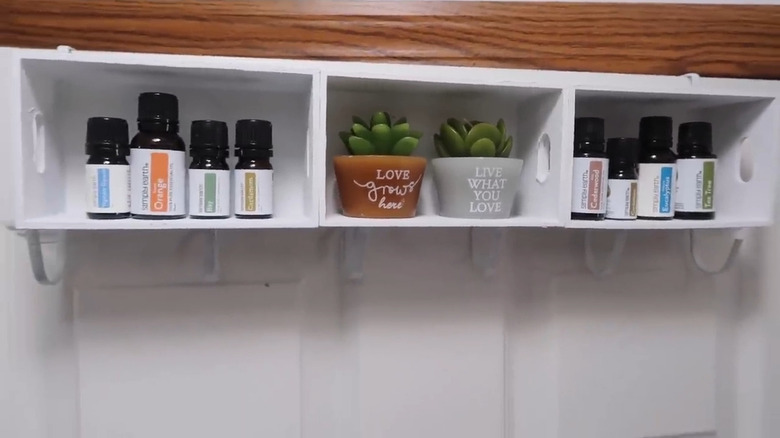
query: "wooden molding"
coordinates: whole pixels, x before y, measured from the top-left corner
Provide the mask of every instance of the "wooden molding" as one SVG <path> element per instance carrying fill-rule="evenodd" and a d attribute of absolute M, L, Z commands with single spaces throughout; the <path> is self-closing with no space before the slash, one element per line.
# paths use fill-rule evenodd
<path fill-rule="evenodd" d="M 148 0 L 8 0 L 0 28 L 0 45 L 53 48 L 62 43 L 79 49 L 288 58 L 398 62 L 630 73 L 679 74 L 693 72 L 708 76 L 764 78 L 780 78 L 780 6 L 645 4 L 525 3 L 410 1 L 344 1 Z"/>

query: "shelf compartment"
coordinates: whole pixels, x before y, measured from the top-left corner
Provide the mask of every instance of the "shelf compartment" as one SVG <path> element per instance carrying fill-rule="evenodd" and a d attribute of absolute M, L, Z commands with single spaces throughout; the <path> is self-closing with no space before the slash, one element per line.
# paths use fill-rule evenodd
<path fill-rule="evenodd" d="M 560 168 L 565 100 L 561 89 L 507 84 L 481 84 L 450 82 L 444 69 L 439 83 L 413 79 L 413 73 L 399 79 L 382 79 L 367 77 L 327 76 L 327 117 L 326 184 L 320 224 L 324 226 L 426 227 L 473 226 L 541 227 L 562 225 L 559 192 L 561 187 Z M 406 116 L 413 129 L 425 132 L 413 155 L 434 159 L 433 134 L 437 132 L 441 123 L 450 117 L 476 119 L 495 123 L 500 117 L 506 121 L 508 134 L 514 137 L 514 146 L 511 156 L 524 159 L 517 198 L 510 218 L 491 220 L 450 218 L 438 215 L 438 201 L 429 160 L 422 186 L 416 217 L 407 219 L 369 219 L 342 216 L 333 169 L 333 156 L 348 154 L 337 133 L 350 127 L 353 114 L 365 118 L 377 111 L 387 111 L 394 117 Z"/>
<path fill-rule="evenodd" d="M 673 118 L 675 152 L 678 124 L 694 121 L 708 121 L 713 126 L 713 151 L 718 157 L 715 196 L 716 216 L 714 220 L 689 220 L 585 221 L 569 220 L 565 226 L 573 228 L 614 229 L 683 229 L 756 227 L 769 225 L 772 221 L 778 152 L 778 135 L 776 122 L 780 113 L 776 99 L 762 95 L 688 94 L 594 90 L 577 90 L 575 94 L 575 117 L 601 117 L 605 119 L 606 137 L 638 137 L 639 120 L 645 116 L 665 115 Z M 570 189 L 567 198 L 571 196 Z"/>
<path fill-rule="evenodd" d="M 18 150 L 19 161 L 15 226 L 19 228 L 104 229 L 316 227 L 317 223 L 317 205 L 314 193 L 313 128 L 317 115 L 316 94 L 319 78 L 316 73 L 274 71 L 252 70 L 253 66 L 237 68 L 213 58 L 201 58 L 187 66 L 172 56 L 164 58 L 171 61 L 168 65 L 138 63 L 138 56 L 123 65 L 125 53 L 103 57 L 105 62 L 59 59 L 20 58 L 18 64 L 20 82 L 18 108 L 20 115 Z M 206 220 L 202 224 L 195 220 L 162 221 L 158 224 L 137 220 L 98 221 L 88 219 L 85 214 L 84 141 L 87 119 L 92 116 L 122 117 L 128 121 L 131 136 L 137 132 L 135 120 L 138 94 L 144 91 L 161 91 L 175 94 L 179 98 L 180 134 L 189 148 L 190 121 L 201 119 L 223 120 L 228 123 L 232 151 L 235 121 L 242 118 L 258 118 L 270 120 L 274 127 L 274 185 L 275 217 L 269 221 L 252 220 L 243 223 L 233 219 Z M 148 57 L 149 62 L 159 62 L 159 58 Z M 236 159 L 231 158 L 230 163 L 233 169 Z"/>

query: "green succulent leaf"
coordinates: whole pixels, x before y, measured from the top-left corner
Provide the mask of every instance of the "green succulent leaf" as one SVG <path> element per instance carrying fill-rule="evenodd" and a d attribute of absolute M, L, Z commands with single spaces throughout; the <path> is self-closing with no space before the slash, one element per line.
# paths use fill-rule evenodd
<path fill-rule="evenodd" d="M 411 137 L 404 137 L 395 144 L 392 149 L 392 155 L 402 156 L 406 156 L 411 155 L 418 143 L 418 139 Z"/>
<path fill-rule="evenodd" d="M 467 134 L 467 131 L 465 127 L 461 121 L 454 118 L 448 118 L 447 120 L 447 124 L 454 128 L 456 132 L 458 132 L 461 136 L 461 137 L 465 138 Z"/>
<path fill-rule="evenodd" d="M 496 147 L 494 142 L 487 138 L 480 138 L 474 142 L 470 148 L 470 155 L 474 157 L 495 157 L 496 153 Z"/>
<path fill-rule="evenodd" d="M 338 134 L 340 138 L 345 145 L 346 146 L 348 146 L 348 140 L 351 135 L 350 132 L 344 131 L 342 131 L 338 133 Z"/>
<path fill-rule="evenodd" d="M 434 134 L 434 143 L 435 149 L 437 153 L 440 157 L 450 157 L 442 141 L 442 138 L 438 135 L 440 134 Z"/>
<path fill-rule="evenodd" d="M 465 139 L 465 144 L 467 148 L 470 148 L 477 140 L 485 138 L 490 140 L 494 145 L 502 143 L 502 135 L 497 127 L 489 123 L 479 123 L 471 129 Z"/>
<path fill-rule="evenodd" d="M 369 141 L 372 141 L 372 135 L 371 131 L 360 123 L 355 123 L 352 127 L 352 135 L 357 136 Z"/>
<path fill-rule="evenodd" d="M 392 140 L 394 144 L 401 139 L 409 136 L 410 128 L 409 123 L 402 123 L 400 124 L 396 124 L 391 127 Z"/>
<path fill-rule="evenodd" d="M 401 117 L 393 124 L 396 125 L 407 123 L 407 118 L 405 117 Z"/>
<path fill-rule="evenodd" d="M 510 136 L 503 142 L 505 143 L 501 144 L 496 153 L 496 156 L 507 157 L 511 151 L 513 144 L 513 140 L 512 136 Z"/>
<path fill-rule="evenodd" d="M 394 144 L 392 140 L 391 128 L 386 124 L 380 124 L 372 127 L 371 131 L 372 135 L 373 143 L 376 149 L 376 153 L 380 155 L 385 155 L 390 154 L 391 149 Z"/>
<path fill-rule="evenodd" d="M 369 141 L 357 136 L 350 136 L 348 142 L 349 148 L 353 155 L 371 155 L 375 154 L 374 146 Z"/>
<path fill-rule="evenodd" d="M 372 155 L 377 153 L 374 145 L 369 141 L 360 137 L 355 136 L 351 136 L 348 141 L 351 150 L 354 155 Z"/>
<path fill-rule="evenodd" d="M 360 124 L 369 130 L 370 126 L 368 123 L 358 116 L 352 116 L 353 125 L 354 124 Z"/>
<path fill-rule="evenodd" d="M 511 142 L 503 149 L 503 150 L 500 155 L 502 157 L 509 157 L 510 154 L 513 146 Z"/>
<path fill-rule="evenodd" d="M 462 137 L 456 132 L 454 128 L 446 124 L 442 124 L 440 128 L 440 133 L 443 145 L 444 145 L 449 155 L 454 157 L 461 156 L 467 156 L 468 150 Z"/>
<path fill-rule="evenodd" d="M 390 122 L 390 118 L 388 112 L 376 112 L 371 118 L 371 128 L 382 125 L 387 125 L 389 129 Z"/>
<path fill-rule="evenodd" d="M 464 118 L 463 121 L 463 125 L 466 130 L 466 131 L 470 131 L 473 127 L 473 124 L 468 120 Z"/>
<path fill-rule="evenodd" d="M 502 142 L 505 137 L 506 133 L 506 128 L 505 123 L 503 119 L 499 119 L 496 125 L 501 135 Z"/>

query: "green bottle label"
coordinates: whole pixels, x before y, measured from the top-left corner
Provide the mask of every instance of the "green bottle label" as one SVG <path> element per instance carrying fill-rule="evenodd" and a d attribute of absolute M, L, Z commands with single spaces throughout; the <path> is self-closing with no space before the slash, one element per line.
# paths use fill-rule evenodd
<path fill-rule="evenodd" d="M 205 213 L 215 213 L 217 208 L 217 177 L 216 173 L 209 172 L 204 175 L 204 209 Z"/>
<path fill-rule="evenodd" d="M 714 178 L 715 170 L 715 161 L 705 161 L 703 164 L 702 191 L 702 207 L 705 209 L 713 209 Z"/>

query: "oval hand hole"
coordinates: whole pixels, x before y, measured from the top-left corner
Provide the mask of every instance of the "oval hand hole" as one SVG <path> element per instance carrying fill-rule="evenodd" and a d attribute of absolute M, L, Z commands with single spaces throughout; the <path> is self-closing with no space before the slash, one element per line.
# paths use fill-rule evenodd
<path fill-rule="evenodd" d="M 550 173 L 550 139 L 547 133 L 543 133 L 539 139 L 537 146 L 537 160 L 536 179 L 540 184 L 546 181 Z"/>
<path fill-rule="evenodd" d="M 42 113 L 33 108 L 29 111 L 32 113 L 32 131 L 33 153 L 33 161 L 37 173 L 42 174 L 45 172 L 45 163 L 46 131 Z"/>
<path fill-rule="evenodd" d="M 753 148 L 749 138 L 747 136 L 741 140 L 739 148 L 739 176 L 742 182 L 748 183 L 753 178 L 754 172 L 754 159 Z"/>

